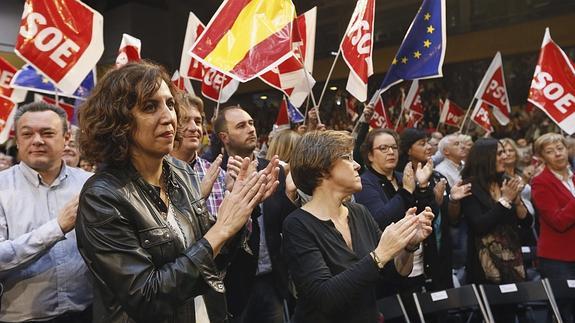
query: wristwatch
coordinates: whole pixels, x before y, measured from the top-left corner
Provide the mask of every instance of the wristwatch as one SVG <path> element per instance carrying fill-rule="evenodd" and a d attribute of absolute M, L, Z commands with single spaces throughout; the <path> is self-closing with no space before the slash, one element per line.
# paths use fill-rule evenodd
<path fill-rule="evenodd" d="M 501 205 L 508 209 L 511 209 L 512 207 L 511 203 L 506 199 L 503 197 L 501 197 L 498 201 Z"/>
<path fill-rule="evenodd" d="M 384 268 L 384 264 L 378 257 L 375 252 L 376 251 L 372 251 L 370 254 L 373 260 L 377 266 L 380 270 Z"/>

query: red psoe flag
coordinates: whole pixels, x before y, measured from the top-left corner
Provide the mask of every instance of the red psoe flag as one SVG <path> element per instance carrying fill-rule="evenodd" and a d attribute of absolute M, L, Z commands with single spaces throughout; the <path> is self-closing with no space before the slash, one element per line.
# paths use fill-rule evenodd
<path fill-rule="evenodd" d="M 201 90 L 202 95 L 207 98 L 215 102 L 226 103 L 236 91 L 239 85 L 238 81 L 212 68 L 204 68 Z"/>
<path fill-rule="evenodd" d="M 459 106 L 447 98 L 443 104 L 440 117 L 439 122 L 444 124 L 459 128 L 463 119 L 465 115 L 465 111 Z"/>
<path fill-rule="evenodd" d="M 74 120 L 75 110 L 74 105 L 58 100 L 57 102 L 55 99 L 39 94 L 34 94 L 34 101 L 37 102 L 43 102 L 47 103 L 51 105 L 57 106 L 63 109 L 66 113 L 68 122 L 70 123 Z"/>
<path fill-rule="evenodd" d="M 204 67 L 200 62 L 192 57 L 188 52 L 198 38 L 204 31 L 205 27 L 201 21 L 191 11 L 189 14 L 183 48 L 181 57 L 180 68 L 183 77 L 189 78 L 200 81 L 202 80 Z"/>
<path fill-rule="evenodd" d="M 23 102 L 25 99 L 27 91 L 20 89 L 16 89 L 10 86 L 11 81 L 17 71 L 17 69 L 8 62 L 4 58 L 0 57 L 0 95 L 4 96 L 8 98 L 14 102 Z"/>
<path fill-rule="evenodd" d="M 490 106 L 486 103 L 481 100 L 477 100 L 476 104 L 472 113 L 471 116 L 472 121 L 474 122 L 483 129 L 487 132 L 493 132 L 494 130 L 490 120 Z"/>
<path fill-rule="evenodd" d="M 311 75 L 313 68 L 313 64 L 315 40 L 315 31 L 317 11 L 315 7 L 297 18 L 293 24 L 292 39 L 293 52 L 291 56 L 276 67 L 260 76 L 263 81 L 269 85 L 285 93 L 294 107 L 300 107 L 308 96 L 316 82 Z"/>
<path fill-rule="evenodd" d="M 341 52 L 344 59 L 350 70 L 346 90 L 361 102 L 365 102 L 367 99 L 368 78 L 373 74 L 372 51 L 373 47 L 373 36 L 375 9 L 375 0 L 358 0 L 354 11 L 341 45 Z"/>
<path fill-rule="evenodd" d="M 73 93 L 96 64 L 104 51 L 103 34 L 103 16 L 78 0 L 45 1 L 41 0 L 27 0 L 25 4 L 18 36 L 16 42 L 15 51 L 17 55 L 32 65 L 54 83 L 62 91 L 69 94 Z"/>
<path fill-rule="evenodd" d="M 288 104 L 286 98 L 284 97 L 281 102 L 279 112 L 273 127 L 275 129 L 273 130 L 278 130 L 289 129 L 290 127 L 290 121 L 288 111 Z"/>
<path fill-rule="evenodd" d="M 381 95 L 378 95 L 374 108 L 374 112 L 371 120 L 370 121 L 370 126 L 373 128 L 391 128 L 393 127 L 388 117 Z"/>
<path fill-rule="evenodd" d="M 418 126 L 420 121 L 423 120 L 423 115 L 421 114 L 415 113 L 414 111 L 410 111 L 408 115 L 408 116 L 405 128 L 414 128 Z"/>
<path fill-rule="evenodd" d="M 248 81 L 264 73 L 289 57 L 292 52 L 292 22 L 296 16 L 294 4 L 289 0 L 225 0 L 189 52 L 193 57 L 197 59 L 205 66 L 210 66 L 223 73 L 242 82 Z"/>
<path fill-rule="evenodd" d="M 404 102 L 405 110 L 410 111 L 410 113 L 417 114 L 423 117 L 424 111 L 423 106 L 421 98 L 421 94 L 424 88 L 420 85 L 418 80 L 413 80 L 407 95 Z"/>
<path fill-rule="evenodd" d="M 129 62 L 133 62 L 141 60 L 141 40 L 130 35 L 123 33 L 122 39 L 117 58 L 115 63 L 117 68 L 121 67 Z"/>
<path fill-rule="evenodd" d="M 16 109 L 16 104 L 7 97 L 0 95 L 0 144 L 5 143 L 8 139 L 10 135 L 11 130 L 13 126 L 14 116 Z"/>
<path fill-rule="evenodd" d="M 551 39 L 549 28 L 546 29 L 539 58 L 531 85 L 529 94 L 528 101 L 543 111 L 564 131 L 570 135 L 575 132 L 575 71 L 574 64 L 558 45 Z"/>
<path fill-rule="evenodd" d="M 500 52 L 497 52 L 481 82 L 474 96 L 475 98 L 479 99 L 493 107 L 493 115 L 501 125 L 505 125 L 509 123 L 510 119 L 509 119 L 511 110 L 508 97 L 505 81 L 501 56 Z"/>
<path fill-rule="evenodd" d="M 173 74 L 171 78 L 172 83 L 178 88 L 183 91 L 190 94 L 195 95 L 195 93 L 193 89 L 193 87 L 190 80 L 181 76 L 178 70 L 176 70 Z"/>
<path fill-rule="evenodd" d="M 189 16 L 180 65 L 181 71 L 188 71 L 183 74 L 181 83 L 186 84 L 191 79 L 197 80 L 202 82 L 201 88 L 201 92 L 204 97 L 216 102 L 224 103 L 228 101 L 238 88 L 239 82 L 228 76 L 227 76 L 213 68 L 205 66 L 189 54 L 189 50 L 197 39 L 204 31 L 205 27 L 201 21 L 190 11 Z"/>

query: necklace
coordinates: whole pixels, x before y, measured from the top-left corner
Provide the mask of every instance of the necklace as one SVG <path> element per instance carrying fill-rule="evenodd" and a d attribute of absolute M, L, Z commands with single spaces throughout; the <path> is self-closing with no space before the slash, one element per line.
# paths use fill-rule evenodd
<path fill-rule="evenodd" d="M 173 232 L 174 231 L 183 243 L 187 249 L 188 243 L 187 238 L 185 232 L 179 219 L 175 212 L 175 208 L 171 202 L 168 194 L 166 192 L 167 202 L 167 212 L 165 218 L 166 222 Z M 174 226 L 172 222 L 176 223 L 177 229 Z"/>

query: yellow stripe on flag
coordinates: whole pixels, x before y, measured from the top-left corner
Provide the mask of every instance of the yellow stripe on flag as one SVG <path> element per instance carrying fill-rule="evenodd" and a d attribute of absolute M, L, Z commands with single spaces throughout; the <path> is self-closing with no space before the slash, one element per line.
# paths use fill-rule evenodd
<path fill-rule="evenodd" d="M 227 71 L 231 71 L 245 56 L 250 50 L 258 44 L 279 31 L 293 20 L 295 16 L 295 8 L 290 0 L 253 0 L 243 8 L 230 30 L 223 36 L 214 49 L 205 59 L 208 63 L 221 69 Z"/>

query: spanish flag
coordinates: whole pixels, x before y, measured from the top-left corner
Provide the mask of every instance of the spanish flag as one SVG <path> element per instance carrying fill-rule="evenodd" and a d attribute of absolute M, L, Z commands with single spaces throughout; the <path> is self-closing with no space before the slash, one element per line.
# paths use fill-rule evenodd
<path fill-rule="evenodd" d="M 235 79 L 245 82 L 257 77 L 281 62 L 290 57 L 292 48 L 291 40 L 292 24 L 296 14 L 294 4 L 289 0 L 225 0 L 209 23 L 205 30 L 189 51 L 191 55 L 205 65 L 210 66 Z"/>

